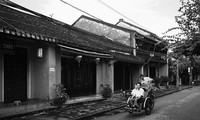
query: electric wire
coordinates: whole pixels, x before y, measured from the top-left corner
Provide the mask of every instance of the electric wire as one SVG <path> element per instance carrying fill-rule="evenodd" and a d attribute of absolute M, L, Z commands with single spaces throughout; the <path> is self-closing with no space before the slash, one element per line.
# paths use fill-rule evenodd
<path fill-rule="evenodd" d="M 98 1 L 105 6 L 117 13 L 127 19 L 135 24 L 139 25 L 141 27 L 146 29 L 146 28 L 134 21 L 120 12 L 117 10 L 113 8 L 104 2 L 100 0 L 96 0 Z"/>
<path fill-rule="evenodd" d="M 99 19 L 99 18 L 92 15 L 85 11 L 80 9 L 77 7 L 76 7 L 73 5 L 65 1 L 61 0 L 60 1 L 72 7 L 77 10 L 82 12 L 98 20 L 102 21 L 104 20 Z"/>

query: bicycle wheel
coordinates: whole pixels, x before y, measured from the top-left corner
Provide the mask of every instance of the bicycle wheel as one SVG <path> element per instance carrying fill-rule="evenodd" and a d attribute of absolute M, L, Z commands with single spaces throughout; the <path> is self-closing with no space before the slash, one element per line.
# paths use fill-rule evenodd
<path fill-rule="evenodd" d="M 150 115 L 151 113 L 151 112 L 152 108 L 151 110 L 152 105 L 150 99 L 151 98 L 147 98 L 145 106 L 145 111 L 146 115 Z"/>

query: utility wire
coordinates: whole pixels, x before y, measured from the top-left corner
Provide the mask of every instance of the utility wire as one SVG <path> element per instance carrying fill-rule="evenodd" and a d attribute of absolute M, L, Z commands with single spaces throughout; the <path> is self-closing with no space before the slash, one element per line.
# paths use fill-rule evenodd
<path fill-rule="evenodd" d="M 74 6 L 67 2 L 62 0 L 59 0 L 62 2 L 76 9 L 77 10 L 82 12 L 98 20 L 103 21 L 97 17 L 94 16 L 83 10 L 79 9 L 79 8 Z"/>
<path fill-rule="evenodd" d="M 135 24 L 136 24 L 146 29 L 146 28 L 137 23 L 128 17 L 118 11 L 107 4 L 100 0 L 98 0 L 100 3 L 112 10 L 122 16 L 129 20 Z"/>

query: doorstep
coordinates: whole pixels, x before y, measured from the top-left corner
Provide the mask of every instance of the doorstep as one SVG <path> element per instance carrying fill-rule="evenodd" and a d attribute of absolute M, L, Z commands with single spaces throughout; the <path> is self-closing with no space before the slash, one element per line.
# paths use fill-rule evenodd
<path fill-rule="evenodd" d="M 16 116 L 22 116 L 34 113 L 38 113 L 39 112 L 52 110 L 57 108 L 57 106 L 54 106 L 50 105 L 50 102 L 46 100 L 29 100 L 31 101 L 23 102 L 17 106 L 18 105 L 8 104 L 3 104 L 5 103 L 0 104 L 0 119 L 12 118 Z M 98 101 L 105 100 L 101 95 L 95 95 L 91 96 L 85 96 L 73 98 L 68 99 L 65 105 L 73 105 L 82 104 L 94 101 Z"/>

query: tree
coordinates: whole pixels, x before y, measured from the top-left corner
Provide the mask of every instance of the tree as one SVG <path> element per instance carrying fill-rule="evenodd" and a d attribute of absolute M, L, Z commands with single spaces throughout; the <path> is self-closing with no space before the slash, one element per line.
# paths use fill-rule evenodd
<path fill-rule="evenodd" d="M 177 30 L 177 29 L 181 31 L 176 34 L 167 36 L 167 35 L 163 37 L 165 39 L 171 41 L 173 41 L 170 45 L 169 47 L 173 50 L 173 52 L 172 56 L 175 56 L 175 59 L 180 60 L 180 58 L 185 57 L 190 61 L 188 65 L 187 60 L 186 62 L 182 62 L 181 61 L 183 67 L 180 66 L 179 70 L 181 69 L 183 70 L 188 68 L 183 66 L 190 66 L 188 67 L 193 68 L 194 64 L 195 64 L 194 61 L 196 55 L 200 55 L 200 48 L 199 50 L 200 44 L 200 1 L 198 0 L 180 0 L 182 6 L 178 10 L 180 14 L 179 16 L 175 16 L 175 19 L 178 24 L 178 27 L 170 28 L 166 33 L 170 32 L 171 31 Z M 194 70 L 191 70 L 190 83 L 192 82 L 192 74 Z M 186 63 L 187 63 L 187 65 L 185 64 Z"/>
<path fill-rule="evenodd" d="M 200 55 L 200 49 L 197 48 L 200 47 L 200 1 L 198 0 L 180 0 L 180 1 L 182 5 L 178 10 L 181 15 L 177 16 L 175 16 L 175 19 L 179 26 L 170 29 L 165 33 L 167 33 L 174 30 L 179 29 L 181 32 L 174 35 L 168 36 L 164 36 L 164 39 L 167 39 L 171 41 L 174 41 L 173 48 L 174 52 L 182 54 L 187 56 L 196 55 Z"/>

